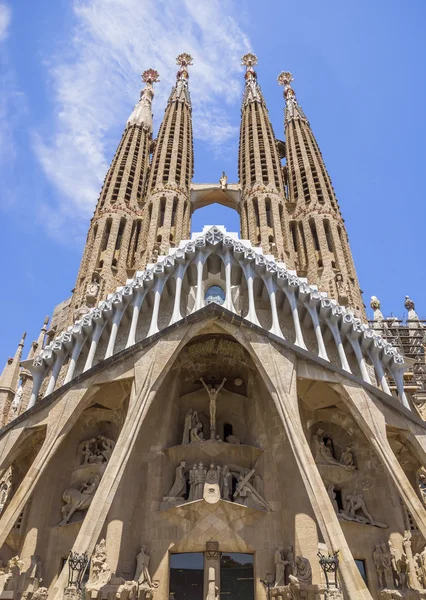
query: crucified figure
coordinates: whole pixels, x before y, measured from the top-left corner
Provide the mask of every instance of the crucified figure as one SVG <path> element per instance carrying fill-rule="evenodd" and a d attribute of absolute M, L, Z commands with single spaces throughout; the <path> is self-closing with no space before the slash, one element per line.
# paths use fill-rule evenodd
<path fill-rule="evenodd" d="M 220 385 L 216 390 L 214 380 L 212 381 L 210 389 L 201 377 L 200 380 L 207 392 L 209 397 L 210 403 L 210 439 L 215 439 L 216 433 L 216 409 L 217 399 L 218 395 L 222 389 L 226 381 L 225 377 Z"/>

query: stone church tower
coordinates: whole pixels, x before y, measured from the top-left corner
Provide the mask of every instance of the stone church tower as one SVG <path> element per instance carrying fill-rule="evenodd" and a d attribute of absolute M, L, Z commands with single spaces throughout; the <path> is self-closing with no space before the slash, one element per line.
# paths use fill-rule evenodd
<path fill-rule="evenodd" d="M 362 300 L 343 223 L 331 183 L 310 126 L 294 95 L 289 72 L 279 75 L 285 94 L 285 142 L 276 140 L 255 70 L 257 59 L 252 53 L 242 57 L 246 70 L 241 119 L 238 183 L 229 183 L 224 173 L 217 184 L 193 183 L 192 111 L 188 85 L 191 56 L 182 53 L 177 60 L 179 69 L 156 140 L 152 134 L 153 87 L 160 77 L 152 68 L 143 73 L 145 87 L 130 118 L 106 178 L 91 224 L 73 296 L 56 309 L 48 330 L 48 318 L 23 361 L 24 336 L 0 377 L 0 600 L 42 600 L 215 600 L 222 598 L 252 600 L 409 600 L 426 598 L 426 427 L 415 395 L 424 382 L 425 327 L 407 296 L 407 323 L 384 319 L 377 298 L 373 298 L 374 322 L 364 321 Z M 218 224 L 191 233 L 191 212 L 214 201 L 234 207 L 241 216 L 241 237 Z"/>

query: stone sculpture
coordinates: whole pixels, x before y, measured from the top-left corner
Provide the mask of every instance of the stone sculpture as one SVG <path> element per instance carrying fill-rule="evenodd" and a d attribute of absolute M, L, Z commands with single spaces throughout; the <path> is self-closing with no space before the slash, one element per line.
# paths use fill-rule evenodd
<path fill-rule="evenodd" d="M 337 514 L 339 514 L 339 507 L 336 498 L 335 486 L 334 485 L 330 485 L 327 487 L 327 491 L 331 501 L 334 509 Z"/>
<path fill-rule="evenodd" d="M 222 468 L 211 462 L 207 471 L 202 461 L 194 464 L 187 471 L 186 461 L 182 461 L 176 469 L 175 480 L 168 494 L 163 497 L 163 509 L 202 499 L 210 503 L 215 503 L 221 499 L 237 503 L 258 510 L 269 510 L 269 506 L 263 495 L 263 480 L 254 468 L 250 471 L 234 466 L 232 472 L 227 464 Z M 233 490 L 234 480 L 237 484 L 234 494 Z M 188 486 L 189 491 L 187 496 Z"/>
<path fill-rule="evenodd" d="M 185 419 L 184 430 L 183 435 L 182 444 L 186 444 L 190 443 L 191 439 L 190 438 L 190 434 L 193 428 L 195 428 L 198 422 L 198 412 L 190 408 L 187 412 Z"/>
<path fill-rule="evenodd" d="M 10 466 L 4 473 L 0 481 L 0 515 L 2 514 L 11 494 L 12 482 L 12 469 Z"/>
<path fill-rule="evenodd" d="M 91 568 L 88 582 L 88 586 L 92 587 L 94 585 L 98 586 L 107 583 L 110 573 L 110 568 L 107 561 L 106 542 L 103 538 L 96 546 L 91 561 Z"/>
<path fill-rule="evenodd" d="M 310 563 L 308 559 L 301 556 L 296 556 L 295 561 L 295 575 L 299 582 L 302 582 L 308 584 L 312 584 L 312 569 Z"/>
<path fill-rule="evenodd" d="M 404 533 L 403 542 L 402 542 L 406 558 L 407 566 L 407 581 L 409 589 L 418 589 L 419 585 L 416 572 L 415 563 L 412 551 L 411 541 L 412 535 L 410 530 L 406 530 Z"/>
<path fill-rule="evenodd" d="M 274 587 L 279 587 L 285 585 L 285 570 L 286 562 L 283 555 L 283 545 L 284 544 L 280 543 L 277 548 L 274 555 L 275 571 L 275 582 Z"/>
<path fill-rule="evenodd" d="M 249 473 L 239 475 L 238 482 L 236 490 L 233 496 L 235 501 L 248 507 L 258 510 L 269 510 L 269 506 L 262 496 L 256 490 L 250 481 L 256 471 L 253 468 Z"/>
<path fill-rule="evenodd" d="M 346 507 L 344 510 L 340 510 L 339 517 L 345 520 L 353 521 L 378 527 L 384 528 L 388 525 L 375 521 L 367 509 L 364 498 L 363 493 L 355 490 L 346 495 Z"/>
<path fill-rule="evenodd" d="M 66 504 L 61 509 L 63 519 L 59 525 L 60 526 L 67 524 L 75 511 L 83 511 L 88 509 L 93 499 L 95 493 L 99 485 L 100 479 L 100 475 L 95 475 L 86 482 L 81 485 L 80 489 L 74 488 L 68 488 L 63 495 L 63 500 Z"/>
<path fill-rule="evenodd" d="M 209 388 L 202 377 L 200 380 L 206 391 L 209 397 L 210 424 L 210 439 L 214 440 L 216 437 L 216 410 L 217 400 L 218 396 L 224 385 L 226 381 L 225 377 L 217 389 L 213 381 Z"/>
<path fill-rule="evenodd" d="M 286 583 L 288 583 L 290 579 L 290 576 L 294 576 L 296 574 L 295 571 L 295 563 L 294 550 L 292 545 L 289 545 L 286 551 L 284 556 L 286 564 Z"/>
<path fill-rule="evenodd" d="M 318 465 L 330 465 L 342 468 L 346 470 L 352 471 L 356 469 L 354 464 L 352 452 L 350 448 L 346 446 L 346 450 L 342 454 L 340 461 L 333 456 L 332 447 L 333 449 L 332 441 L 330 437 L 327 440 L 327 445 L 324 441 L 324 431 L 319 428 L 313 438 L 315 460 Z"/>
<path fill-rule="evenodd" d="M 203 497 L 206 502 L 213 504 L 219 501 L 221 497 L 220 487 L 219 483 L 221 470 L 221 467 L 215 467 L 213 463 L 211 463 L 209 469 L 206 474 L 206 479 L 204 484 Z"/>
<path fill-rule="evenodd" d="M 47 600 L 48 596 L 48 589 L 45 587 L 38 587 L 36 591 L 34 592 L 32 596 L 32 600 Z"/>
<path fill-rule="evenodd" d="M 385 578 L 385 587 L 389 589 L 393 588 L 392 562 L 392 557 L 389 549 L 386 543 L 382 543 L 381 546 L 382 554 L 381 558 L 384 570 Z"/>
<path fill-rule="evenodd" d="M 225 171 L 222 171 L 222 175 L 219 181 L 220 185 L 222 190 L 225 191 L 227 188 L 228 177 L 226 175 Z"/>
<path fill-rule="evenodd" d="M 343 451 L 341 455 L 340 462 L 343 466 L 353 468 L 355 468 L 354 459 L 353 454 L 351 449 L 348 445 L 345 450 L 346 451 Z"/>
<path fill-rule="evenodd" d="M 163 501 L 171 500 L 182 499 L 186 492 L 186 480 L 184 472 L 186 466 L 186 462 L 182 461 L 176 469 L 174 482 L 167 496 L 163 498 Z"/>
<path fill-rule="evenodd" d="M 240 439 L 234 435 L 232 434 L 231 434 L 226 437 L 226 441 L 227 443 L 236 445 L 240 444 Z"/>
<path fill-rule="evenodd" d="M 191 428 L 190 433 L 190 443 L 201 443 L 205 441 L 202 429 L 202 424 L 198 421 L 195 426 Z"/>
<path fill-rule="evenodd" d="M 102 435 L 100 435 L 95 438 L 92 438 L 81 443 L 79 449 L 79 465 L 100 464 L 106 464 L 110 458 L 115 445 L 114 441 Z"/>
<path fill-rule="evenodd" d="M 378 543 L 376 543 L 375 549 L 372 554 L 373 558 L 373 562 L 377 573 L 378 581 L 378 585 L 379 589 L 385 589 L 387 586 L 387 584 L 385 572 L 385 568 L 383 558 L 383 553 L 381 545 Z"/>

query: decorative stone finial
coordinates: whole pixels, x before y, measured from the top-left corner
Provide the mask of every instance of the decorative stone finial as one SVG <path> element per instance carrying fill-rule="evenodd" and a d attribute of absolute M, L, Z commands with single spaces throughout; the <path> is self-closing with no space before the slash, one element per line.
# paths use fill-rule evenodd
<path fill-rule="evenodd" d="M 252 53 L 246 53 L 241 60 L 241 64 L 246 67 L 246 71 L 245 76 L 246 80 L 257 79 L 257 75 L 254 69 L 258 62 L 258 59 L 256 55 Z"/>
<path fill-rule="evenodd" d="M 415 305 L 408 295 L 406 297 L 405 295 L 405 300 L 404 305 L 406 309 L 410 311 L 415 309 Z"/>
<path fill-rule="evenodd" d="M 284 97 L 286 101 L 290 98 L 295 99 L 295 93 L 290 83 L 294 80 L 293 76 L 291 72 L 282 71 L 277 78 L 278 83 L 284 87 Z"/>
<path fill-rule="evenodd" d="M 371 296 L 370 307 L 374 310 L 378 310 L 381 308 L 381 304 L 377 297 L 375 296 Z"/>
<path fill-rule="evenodd" d="M 159 73 L 155 69 L 149 68 L 142 73 L 141 77 L 143 82 L 145 83 L 152 84 L 160 81 L 159 77 Z"/>
<path fill-rule="evenodd" d="M 27 334 L 25 331 L 22 336 L 21 340 L 19 344 L 20 346 L 24 346 L 25 340 Z"/>
<path fill-rule="evenodd" d="M 176 59 L 176 64 L 181 67 L 177 73 L 177 79 L 188 79 L 189 75 L 187 67 L 193 65 L 193 59 L 191 55 L 187 53 L 181 53 Z"/>
<path fill-rule="evenodd" d="M 286 123 L 294 119 L 302 120 L 308 124 L 308 121 L 301 107 L 298 103 L 295 92 L 290 84 L 294 79 L 291 72 L 283 71 L 277 77 L 278 84 L 284 87 L 283 95 L 286 102 L 285 117 Z"/>
<path fill-rule="evenodd" d="M 43 325 L 46 326 L 47 326 L 47 325 L 49 321 L 49 315 L 47 315 L 44 320 Z"/>

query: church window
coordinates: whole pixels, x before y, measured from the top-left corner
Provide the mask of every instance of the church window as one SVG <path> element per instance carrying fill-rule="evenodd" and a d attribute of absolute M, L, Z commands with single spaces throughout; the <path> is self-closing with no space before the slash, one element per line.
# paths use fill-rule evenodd
<path fill-rule="evenodd" d="M 173 201 L 172 213 L 171 218 L 171 226 L 173 227 L 175 225 L 177 208 L 178 201 L 176 197 Z"/>
<path fill-rule="evenodd" d="M 271 228 L 272 226 L 271 204 L 271 201 L 268 197 L 265 202 L 266 210 L 267 226 Z"/>
<path fill-rule="evenodd" d="M 111 229 L 112 223 L 112 219 L 108 218 L 106 222 L 106 226 L 105 226 L 103 239 L 102 244 L 101 251 L 105 251 L 108 245 L 109 237 Z"/>
<path fill-rule="evenodd" d="M 259 227 L 260 227 L 260 220 L 258 203 L 257 199 L 254 199 L 253 202 L 254 209 L 256 221 L 256 226 Z"/>
<path fill-rule="evenodd" d="M 290 229 L 292 237 L 293 249 L 294 247 L 295 252 L 298 252 L 298 248 L 297 231 L 297 225 L 295 221 L 291 221 L 290 224 Z"/>
<path fill-rule="evenodd" d="M 162 227 L 164 224 L 165 212 L 166 202 L 166 198 L 161 198 L 160 205 L 160 210 L 159 227 Z"/>
<path fill-rule="evenodd" d="M 118 250 L 121 248 L 121 243 L 126 223 L 126 220 L 123 218 L 121 218 L 118 232 L 116 242 L 115 249 Z"/>
<path fill-rule="evenodd" d="M 209 304 L 215 302 L 221 305 L 225 302 L 225 291 L 219 286 L 215 285 L 210 287 L 209 287 L 205 294 L 205 304 Z"/>

